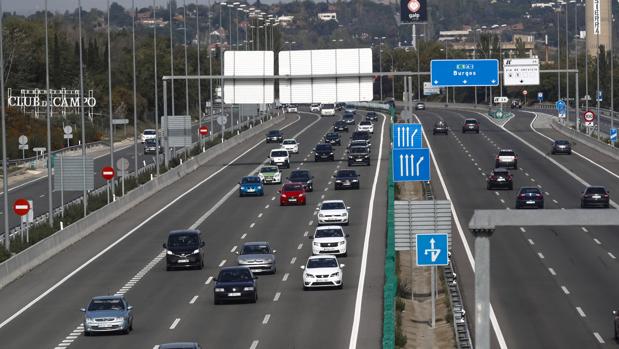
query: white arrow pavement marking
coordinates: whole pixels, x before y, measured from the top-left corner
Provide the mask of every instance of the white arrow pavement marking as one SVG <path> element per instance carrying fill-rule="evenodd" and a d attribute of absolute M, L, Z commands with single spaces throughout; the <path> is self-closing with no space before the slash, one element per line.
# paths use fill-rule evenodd
<path fill-rule="evenodd" d="M 416 166 L 417 176 L 420 176 L 420 164 L 424 159 L 424 158 L 422 155 L 418 161 L 417 160 Z"/>

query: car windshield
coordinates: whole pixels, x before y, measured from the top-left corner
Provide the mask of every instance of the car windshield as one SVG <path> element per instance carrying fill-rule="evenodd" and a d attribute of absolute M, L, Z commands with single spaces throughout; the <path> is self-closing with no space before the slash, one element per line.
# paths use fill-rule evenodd
<path fill-rule="evenodd" d="M 172 248 L 193 247 L 199 245 L 199 238 L 197 234 L 173 234 L 169 236 L 168 241 L 168 245 L 167 243 L 168 248 Z"/>
<path fill-rule="evenodd" d="M 225 282 L 244 281 L 248 281 L 253 279 L 251 273 L 248 269 L 244 268 L 240 268 L 236 269 L 228 269 L 220 271 L 218 278 L 218 282 Z"/>
<path fill-rule="evenodd" d="M 298 191 L 302 191 L 304 190 L 302 185 L 300 184 L 286 184 L 285 186 L 284 184 L 282 191 L 285 192 Z"/>
<path fill-rule="evenodd" d="M 335 258 L 313 258 L 308 261 L 307 266 L 308 269 L 317 268 L 329 268 L 338 267 L 337 262 Z"/>
<path fill-rule="evenodd" d="M 365 147 L 353 147 L 350 149 L 350 153 L 359 154 L 363 153 L 367 153 L 367 151 Z"/>
<path fill-rule="evenodd" d="M 320 144 L 316 146 L 316 151 L 331 151 L 332 149 L 331 145 L 325 144 Z"/>
<path fill-rule="evenodd" d="M 249 244 L 251 245 L 246 245 L 244 246 L 241 254 L 245 255 L 252 254 L 269 254 L 271 253 L 270 249 L 268 245 L 256 244 Z"/>
<path fill-rule="evenodd" d="M 341 229 L 332 229 L 328 228 L 330 229 L 322 229 L 316 230 L 315 235 L 316 238 L 335 237 L 343 237 L 344 235 Z"/>
<path fill-rule="evenodd" d="M 146 135 L 155 135 L 156 133 L 156 131 L 154 130 L 144 130 L 143 134 Z"/>
<path fill-rule="evenodd" d="M 285 140 L 284 139 L 283 144 L 288 145 L 292 145 L 296 144 L 296 141 L 294 140 Z"/>
<path fill-rule="evenodd" d="M 536 193 L 540 193 L 539 189 L 537 188 L 521 188 L 520 191 L 521 194 L 526 194 L 531 193 L 535 194 Z"/>
<path fill-rule="evenodd" d="M 590 187 L 586 189 L 586 193 L 589 194 L 606 194 L 606 192 L 605 188 L 601 187 Z"/>
<path fill-rule="evenodd" d="M 334 124 L 337 126 L 343 126 L 346 124 L 342 121 L 338 121 Z"/>
<path fill-rule="evenodd" d="M 96 299 L 92 300 L 88 307 L 88 311 L 95 311 L 116 310 L 124 310 L 124 305 L 122 300 L 117 298 L 111 298 L 109 299 Z"/>
<path fill-rule="evenodd" d="M 264 166 L 266 167 L 262 167 L 260 171 L 262 173 L 268 173 L 277 172 L 278 170 L 278 168 L 274 166 Z"/>
<path fill-rule="evenodd" d="M 336 177 L 356 177 L 356 172 L 352 170 L 341 170 L 337 172 Z"/>
<path fill-rule="evenodd" d="M 242 183 L 257 183 L 255 184 L 261 183 L 261 181 L 259 177 L 255 177 L 251 176 L 253 177 L 245 177 L 242 179 Z"/>
<path fill-rule="evenodd" d="M 499 152 L 499 156 L 515 156 L 515 155 L 514 151 L 508 150 L 502 150 Z"/>
<path fill-rule="evenodd" d="M 368 145 L 367 144 L 366 140 L 354 140 L 351 142 L 351 146 L 359 145 L 364 146 Z"/>
<path fill-rule="evenodd" d="M 145 142 L 146 145 L 149 146 L 156 146 L 156 140 L 154 139 L 147 139 Z"/>
<path fill-rule="evenodd" d="M 477 124 L 477 120 L 473 119 L 467 119 L 466 121 L 465 119 L 465 124 Z"/>
<path fill-rule="evenodd" d="M 346 209 L 344 203 L 340 202 L 326 202 L 321 205 L 321 210 L 331 210 L 342 209 Z"/>
<path fill-rule="evenodd" d="M 569 143 L 568 141 L 564 140 L 557 140 L 556 139 L 555 144 L 560 145 L 568 145 Z"/>
<path fill-rule="evenodd" d="M 339 138 L 339 134 L 335 133 L 327 133 L 326 136 L 327 139 L 335 139 Z"/>
<path fill-rule="evenodd" d="M 352 139 L 354 140 L 365 139 L 369 139 L 370 137 L 368 132 L 363 132 L 357 132 L 353 134 Z"/>
<path fill-rule="evenodd" d="M 274 151 L 272 152 L 271 153 L 271 157 L 284 157 L 288 156 L 288 155 L 287 151 Z"/>

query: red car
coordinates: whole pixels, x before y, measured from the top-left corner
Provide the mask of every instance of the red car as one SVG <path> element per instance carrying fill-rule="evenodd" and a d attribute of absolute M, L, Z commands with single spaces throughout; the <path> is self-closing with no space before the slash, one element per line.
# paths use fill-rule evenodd
<path fill-rule="evenodd" d="M 278 190 L 280 194 L 280 206 L 289 205 L 306 205 L 306 199 L 304 185 L 303 183 L 290 182 L 283 185 L 282 189 Z"/>

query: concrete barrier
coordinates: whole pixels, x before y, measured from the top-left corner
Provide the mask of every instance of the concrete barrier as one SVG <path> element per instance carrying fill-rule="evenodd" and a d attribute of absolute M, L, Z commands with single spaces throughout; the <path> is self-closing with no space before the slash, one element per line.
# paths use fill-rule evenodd
<path fill-rule="evenodd" d="M 15 255 L 0 264 L 0 289 L 47 260 L 56 254 L 85 237 L 163 189 L 194 171 L 231 147 L 238 145 L 268 128 L 283 121 L 285 117 L 275 117 L 263 123 L 208 149 L 204 152 L 186 161 L 181 165 L 171 169 L 160 176 L 130 191 L 120 198 L 46 238 Z"/>
<path fill-rule="evenodd" d="M 550 124 L 553 129 L 562 134 L 573 141 L 576 140 L 604 154 L 614 158 L 614 159 L 619 160 L 619 148 L 617 148 L 599 141 L 593 138 L 579 132 L 576 132 L 570 128 L 560 124 L 554 118 Z"/>

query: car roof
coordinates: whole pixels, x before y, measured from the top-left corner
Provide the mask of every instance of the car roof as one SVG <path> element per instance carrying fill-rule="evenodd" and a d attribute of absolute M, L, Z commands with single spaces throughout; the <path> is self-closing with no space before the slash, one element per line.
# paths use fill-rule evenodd
<path fill-rule="evenodd" d="M 282 187 L 285 187 L 293 185 L 297 185 L 302 187 L 306 184 L 299 182 L 287 182 L 289 183 L 284 183 Z"/>
<path fill-rule="evenodd" d="M 246 242 L 242 245 L 245 246 L 262 245 L 269 245 L 270 247 L 270 243 L 265 241 L 254 241 L 252 242 Z"/>
<path fill-rule="evenodd" d="M 256 179 L 260 180 L 260 177 L 255 175 L 248 175 L 250 176 L 246 176 L 242 177 L 243 179 L 248 178 Z"/>
<path fill-rule="evenodd" d="M 350 149 L 352 150 L 355 149 L 360 149 L 367 150 L 368 147 L 367 146 L 354 145 L 353 147 L 352 145 Z"/>
<path fill-rule="evenodd" d="M 296 139 L 292 138 L 287 138 L 289 139 L 284 139 L 284 141 L 295 141 L 296 143 Z"/>
<path fill-rule="evenodd" d="M 238 266 L 233 266 L 221 267 L 219 271 L 229 270 L 233 270 L 242 269 L 250 270 L 249 267 L 244 266 L 240 266 L 236 265 Z"/>
<path fill-rule="evenodd" d="M 337 257 L 333 255 L 321 254 L 317 254 L 319 255 L 315 255 L 308 257 L 308 261 L 314 259 L 325 259 L 323 258 L 336 259 L 337 261 Z"/>
<path fill-rule="evenodd" d="M 493 169 L 493 172 L 509 172 L 509 170 L 505 168 L 501 167 L 496 167 L 498 168 Z"/>
<path fill-rule="evenodd" d="M 271 152 L 276 151 L 283 151 L 288 152 L 287 149 L 283 148 L 275 148 L 277 149 L 272 149 Z"/>
<path fill-rule="evenodd" d="M 120 299 L 124 300 L 124 296 L 120 295 L 111 295 L 107 296 L 98 296 L 92 297 L 92 300 L 96 300 L 111 299 Z"/>
<path fill-rule="evenodd" d="M 372 124 L 372 122 L 367 120 L 363 120 L 365 121 L 361 121 L 360 124 Z"/>
<path fill-rule="evenodd" d="M 321 202 L 321 204 L 328 203 L 344 203 L 344 201 L 342 200 L 325 200 Z"/>
<path fill-rule="evenodd" d="M 467 118 L 466 117 L 465 122 L 468 121 L 477 121 L 477 119 L 473 118 Z"/>
<path fill-rule="evenodd" d="M 195 348 L 199 345 L 198 344 L 194 342 L 177 342 L 173 343 L 167 343 L 159 345 L 158 348 L 163 349 L 190 349 Z"/>
<path fill-rule="evenodd" d="M 587 186 L 586 189 L 602 189 L 606 190 L 606 187 L 604 186 Z"/>
<path fill-rule="evenodd" d="M 337 225 L 328 225 L 326 226 L 318 226 L 316 229 L 316 231 L 321 230 L 334 229 L 338 229 L 343 230 L 343 228 L 341 226 Z"/>
<path fill-rule="evenodd" d="M 521 187 L 519 190 L 519 191 L 526 190 L 535 190 L 540 191 L 540 189 L 536 187 L 526 186 L 525 187 Z"/>
<path fill-rule="evenodd" d="M 309 174 L 310 172 L 310 170 L 304 169 L 298 169 L 300 170 L 295 170 L 291 171 L 291 175 L 294 174 L 298 174 L 300 173 L 305 174 Z"/>
<path fill-rule="evenodd" d="M 511 149 L 500 149 L 499 152 L 515 152 Z"/>
<path fill-rule="evenodd" d="M 196 234 L 200 235 L 202 233 L 198 230 L 192 229 L 185 229 L 183 230 L 173 230 L 169 232 L 169 236 L 171 235 L 190 234 Z"/>

